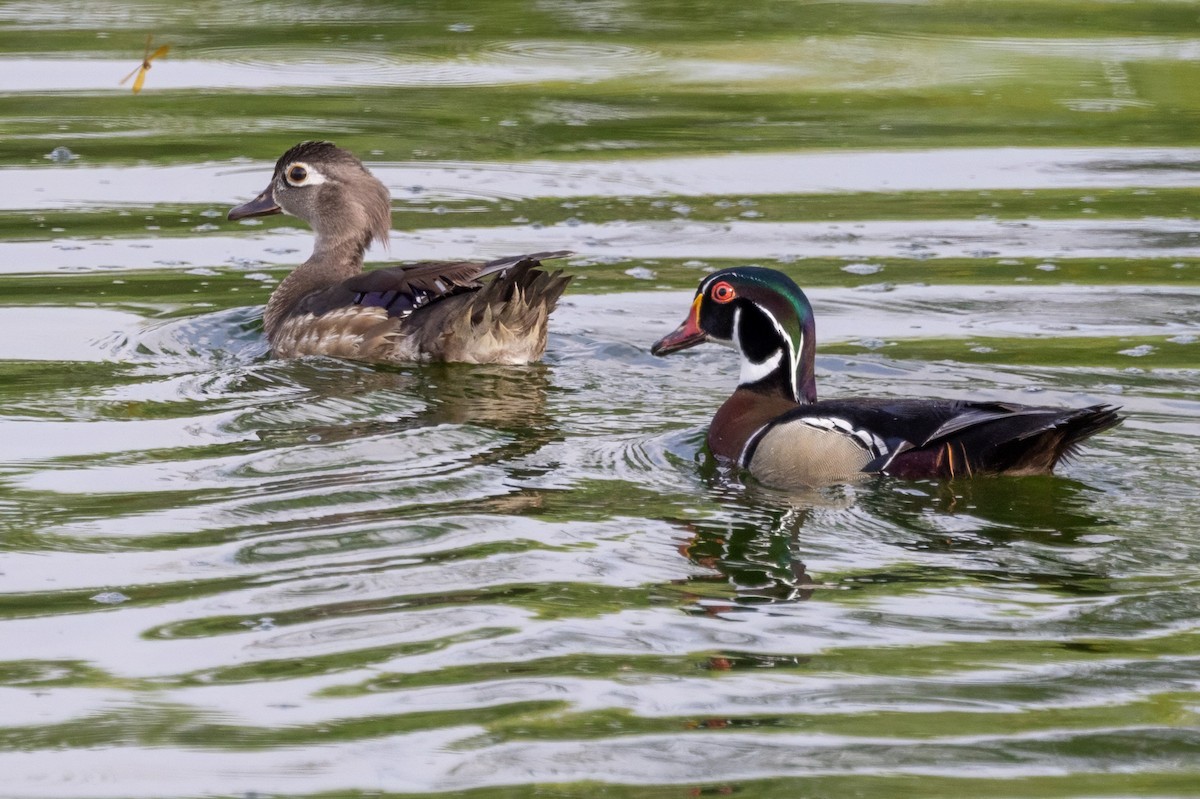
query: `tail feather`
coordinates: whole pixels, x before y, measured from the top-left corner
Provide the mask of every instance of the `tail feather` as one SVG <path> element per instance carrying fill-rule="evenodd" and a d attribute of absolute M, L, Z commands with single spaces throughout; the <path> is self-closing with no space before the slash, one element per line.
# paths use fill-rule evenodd
<path fill-rule="evenodd" d="M 1119 407 L 1107 405 L 1096 405 L 1080 409 L 1058 425 L 1064 432 L 1053 463 L 1068 461 L 1077 455 L 1084 440 L 1090 437 L 1120 424 L 1124 418 L 1118 413 Z"/>
<path fill-rule="evenodd" d="M 503 257 L 484 263 L 474 277 L 478 278 L 483 277 L 499 272 L 526 261 L 532 262 L 536 267 L 542 261 L 563 258 L 573 255 L 572 251 L 559 250 Z"/>
<path fill-rule="evenodd" d="M 1096 405 L 1069 411 L 1065 411 L 1044 423 L 1023 431 L 997 446 L 996 453 L 1007 462 L 1000 471 L 1012 474 L 1049 472 L 1059 463 L 1070 459 L 1077 455 L 1084 441 L 1094 435 L 1119 424 L 1123 419 L 1118 413 L 1119 408 L 1107 405 Z"/>
<path fill-rule="evenodd" d="M 907 477 L 997 474 L 1022 475 L 1050 473 L 1061 462 L 1077 455 L 1085 440 L 1124 421 L 1117 406 L 1097 405 L 1076 409 L 1023 406 L 1011 406 L 1006 414 L 1002 405 L 989 405 L 956 415 L 938 428 L 937 433 L 919 445 L 898 450 L 887 463 L 885 470 L 889 473 Z"/>
<path fill-rule="evenodd" d="M 509 317 L 530 316 L 547 316 L 555 307 L 571 278 L 560 270 L 550 272 L 537 268 L 541 266 L 540 261 L 532 257 L 526 257 L 505 269 L 473 297 L 472 324 L 479 324 L 483 309 L 488 308 L 502 309 Z M 516 319 L 510 319 L 508 323 L 526 327 Z M 531 318 L 527 324 L 536 324 Z"/>
<path fill-rule="evenodd" d="M 526 257 L 496 269 L 499 273 L 478 291 L 460 295 L 432 309 L 445 315 L 445 323 L 437 323 L 437 349 L 445 360 L 484 363 L 520 364 L 535 361 L 543 354 L 547 341 L 548 319 L 571 278 L 560 271 L 546 272 L 538 260 Z"/>

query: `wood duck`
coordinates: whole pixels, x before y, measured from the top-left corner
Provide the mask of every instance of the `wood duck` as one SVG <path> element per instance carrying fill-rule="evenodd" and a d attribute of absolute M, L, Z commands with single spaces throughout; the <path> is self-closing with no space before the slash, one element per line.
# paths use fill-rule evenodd
<path fill-rule="evenodd" d="M 1003 403 L 929 399 L 850 399 L 818 401 L 814 371 L 816 341 L 813 311 L 804 293 L 790 278 L 776 270 L 758 267 L 738 267 L 714 272 L 701 282 L 685 322 L 650 348 L 655 355 L 667 355 L 710 340 L 733 346 L 741 355 L 740 385 L 716 412 L 706 436 L 712 454 L 735 462 L 765 484 L 780 487 L 816 486 L 849 481 L 875 472 L 913 479 L 1050 473 L 1059 461 L 1074 455 L 1084 439 L 1121 422 L 1116 408 L 1106 405 L 1069 409 Z"/>
<path fill-rule="evenodd" d="M 551 273 L 538 268 L 541 260 L 570 255 L 566 251 L 517 256 L 486 262 L 425 262 L 362 272 L 364 252 L 374 240 L 386 246 L 391 217 L 389 192 L 354 155 L 328 142 L 310 141 L 293 146 L 277 161 L 270 184 L 256 198 L 229 211 L 230 221 L 285 212 L 309 223 L 317 236 L 312 255 L 277 286 L 264 309 L 264 328 L 274 356 L 324 355 L 374 362 L 453 361 L 476 363 L 522 364 L 538 360 L 546 347 L 548 317 L 571 278 L 558 271 Z M 485 285 L 481 278 L 497 275 Z"/>

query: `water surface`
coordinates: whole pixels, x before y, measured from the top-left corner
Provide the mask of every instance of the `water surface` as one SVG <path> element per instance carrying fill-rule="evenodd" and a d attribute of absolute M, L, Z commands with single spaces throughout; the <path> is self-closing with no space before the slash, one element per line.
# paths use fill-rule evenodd
<path fill-rule="evenodd" d="M 1200 480 L 1200 239 L 1196 8 L 1181 2 L 749 3 L 507 0 L 479 3 L 7 3 L 0 5 L 0 576 L 0 769 L 11 797 L 390 796 L 1200 796 L 1200 531 L 1195 494 Z M 904 483 L 885 479 L 798 494 L 777 493 L 711 462 L 702 450 L 705 424 L 737 377 L 731 352 L 714 346 L 658 360 L 646 348 L 681 320 L 701 276 L 737 262 L 780 267 L 806 288 L 816 310 L 822 396 L 933 396 L 1071 405 L 1118 403 L 1129 418 L 1052 477 Z M 265 186 L 274 158 L 297 140 L 328 137 L 360 154 L 392 191 L 394 234 L 369 263 L 570 248 L 574 283 L 553 319 L 545 363 L 521 368 L 445 365 L 377 367 L 325 359 L 271 361 L 258 323 L 262 303 L 312 241 L 293 218 L 225 222 L 224 213 Z M 147 31 L 172 47 L 135 97 L 116 82 L 137 63 Z"/>

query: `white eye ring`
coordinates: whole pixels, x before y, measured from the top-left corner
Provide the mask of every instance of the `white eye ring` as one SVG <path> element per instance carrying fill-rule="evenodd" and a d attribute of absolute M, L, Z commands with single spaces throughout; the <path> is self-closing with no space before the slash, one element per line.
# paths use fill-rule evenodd
<path fill-rule="evenodd" d="M 318 185 L 326 181 L 325 176 L 305 162 L 297 162 L 290 163 L 284 171 L 284 178 L 289 185 L 296 187 L 308 185 Z"/>

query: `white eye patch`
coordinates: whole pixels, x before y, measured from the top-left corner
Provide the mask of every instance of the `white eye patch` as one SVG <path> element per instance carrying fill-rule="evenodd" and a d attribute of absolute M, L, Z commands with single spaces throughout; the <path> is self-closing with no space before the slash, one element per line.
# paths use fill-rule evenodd
<path fill-rule="evenodd" d="M 326 182 L 327 178 L 319 170 L 304 162 L 295 161 L 289 164 L 283 172 L 284 178 L 289 185 L 296 187 L 315 185 L 319 185 Z"/>

